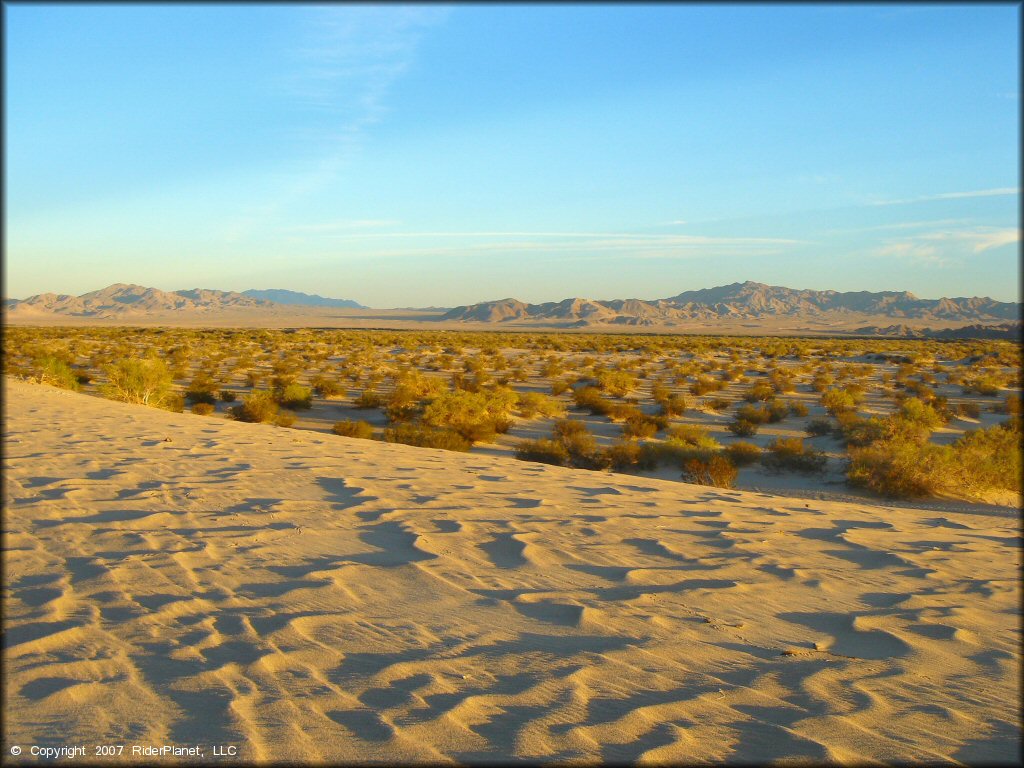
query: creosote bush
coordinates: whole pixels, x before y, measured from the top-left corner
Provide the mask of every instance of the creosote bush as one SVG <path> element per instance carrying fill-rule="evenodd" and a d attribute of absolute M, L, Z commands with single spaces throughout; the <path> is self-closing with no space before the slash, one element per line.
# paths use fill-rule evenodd
<path fill-rule="evenodd" d="M 202 415 L 212 415 L 215 411 L 215 406 L 207 402 L 197 402 L 190 409 L 193 414 Z"/>
<path fill-rule="evenodd" d="M 373 426 L 368 422 L 364 420 L 343 420 L 335 423 L 332 428 L 333 433 L 340 436 L 364 439 L 372 439 L 374 431 Z"/>
<path fill-rule="evenodd" d="M 465 452 L 470 449 L 471 443 L 453 430 L 447 429 L 439 429 L 416 423 L 400 423 L 392 428 L 385 429 L 383 434 L 385 442 L 398 443 L 414 446 Z"/>
<path fill-rule="evenodd" d="M 111 399 L 132 403 L 137 403 L 179 412 L 183 409 L 183 399 L 173 389 L 173 379 L 165 362 L 159 358 L 124 358 L 104 368 L 109 382 L 100 388 L 100 393 Z"/>
<path fill-rule="evenodd" d="M 695 484 L 728 488 L 732 488 L 738 475 L 738 467 L 726 456 L 717 454 L 706 458 L 692 458 L 685 461 L 682 474 L 684 480 Z"/>
<path fill-rule="evenodd" d="M 763 465 L 770 470 L 777 472 L 787 470 L 809 473 L 818 473 L 823 471 L 826 465 L 827 458 L 823 452 L 817 451 L 806 446 L 801 438 L 792 438 L 780 437 L 772 440 L 769 444 L 761 459 Z"/>
<path fill-rule="evenodd" d="M 762 457 L 762 451 L 760 447 L 753 443 L 742 441 L 738 441 L 728 446 L 725 450 L 727 455 L 737 467 L 747 466 L 755 463 Z"/>
<path fill-rule="evenodd" d="M 240 405 L 230 408 L 229 413 L 238 421 L 257 423 L 269 423 L 274 421 L 278 414 L 279 406 L 272 392 L 267 390 L 256 390 L 244 397 Z"/>

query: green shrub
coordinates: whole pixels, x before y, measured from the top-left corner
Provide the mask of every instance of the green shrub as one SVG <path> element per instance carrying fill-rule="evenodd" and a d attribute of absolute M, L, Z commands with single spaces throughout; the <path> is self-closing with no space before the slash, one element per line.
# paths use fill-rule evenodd
<path fill-rule="evenodd" d="M 735 419 L 725 427 L 734 434 L 741 437 L 748 437 L 756 434 L 760 426 L 758 422 L 750 421 L 746 419 Z"/>
<path fill-rule="evenodd" d="M 515 392 L 502 386 L 475 392 L 460 390 L 443 392 L 433 399 L 423 410 L 423 423 L 429 426 L 450 428 L 471 442 L 489 441 L 494 439 L 497 433 L 507 431 L 511 423 L 507 415 L 518 399 Z"/>
<path fill-rule="evenodd" d="M 717 397 L 719 398 L 711 398 L 704 401 L 705 407 L 712 411 L 719 412 L 725 409 L 730 405 L 730 401 L 725 398 Z"/>
<path fill-rule="evenodd" d="M 356 409 L 372 409 L 381 407 L 383 403 L 383 396 L 378 392 L 371 389 L 366 389 L 356 397 L 353 404 Z"/>
<path fill-rule="evenodd" d="M 876 417 L 861 418 L 857 417 L 850 419 L 844 420 L 841 426 L 841 432 L 846 444 L 858 447 L 865 446 L 887 437 L 892 434 L 894 426 L 891 419 Z"/>
<path fill-rule="evenodd" d="M 213 414 L 216 410 L 214 405 L 206 402 L 197 402 L 190 409 L 193 414 L 202 415 L 204 416 Z"/>
<path fill-rule="evenodd" d="M 316 394 L 321 397 L 326 398 L 332 398 L 344 393 L 344 389 L 340 381 L 323 375 L 319 375 L 312 379 L 311 384 Z"/>
<path fill-rule="evenodd" d="M 456 432 L 449 429 L 439 429 L 415 423 L 401 423 L 384 431 L 384 438 L 386 442 L 397 443 L 415 446 L 465 452 L 470 449 L 471 443 Z"/>
<path fill-rule="evenodd" d="M 221 389 L 219 395 L 221 402 L 234 402 L 236 399 L 236 395 L 233 391 L 226 389 Z"/>
<path fill-rule="evenodd" d="M 564 380 L 556 379 L 551 383 L 551 392 L 553 396 L 558 396 L 566 392 L 570 389 L 570 384 Z"/>
<path fill-rule="evenodd" d="M 810 473 L 822 472 L 826 466 L 827 458 L 824 453 L 807 447 L 801 438 L 789 438 L 782 437 L 771 440 L 762 458 L 762 464 L 770 470 L 776 472 L 788 470 Z"/>
<path fill-rule="evenodd" d="M 627 371 L 619 370 L 603 370 L 597 373 L 596 379 L 598 387 L 614 397 L 623 397 L 635 388 L 637 384 L 637 377 Z"/>
<path fill-rule="evenodd" d="M 768 408 L 765 406 L 756 407 L 749 404 L 744 404 L 737 409 L 736 415 L 736 419 L 757 424 L 763 424 L 771 420 L 771 415 Z"/>
<path fill-rule="evenodd" d="M 843 412 L 852 411 L 856 406 L 856 399 L 853 393 L 845 389 L 832 389 L 827 391 L 822 395 L 821 402 L 828 412 L 833 415 Z"/>
<path fill-rule="evenodd" d="M 551 417 L 559 417 L 565 414 L 565 406 L 559 401 L 540 393 L 518 393 L 516 407 L 520 416 L 527 418 L 532 418 L 536 416 Z"/>
<path fill-rule="evenodd" d="M 810 436 L 823 436 L 831 433 L 833 429 L 832 422 L 826 418 L 814 418 L 806 425 L 805 430 Z"/>
<path fill-rule="evenodd" d="M 757 445 L 752 443 L 742 441 L 738 441 L 730 445 L 725 449 L 727 455 L 737 467 L 747 466 L 756 462 L 761 458 L 762 452 L 761 448 Z"/>
<path fill-rule="evenodd" d="M 686 398 L 681 394 L 675 394 L 659 399 L 655 399 L 660 407 L 660 412 L 663 417 L 676 417 L 681 416 L 685 413 L 687 406 Z"/>
<path fill-rule="evenodd" d="M 657 462 L 655 454 L 645 448 L 647 447 L 633 440 L 621 440 L 606 448 L 605 455 L 610 466 L 614 471 L 621 472 L 633 470 L 650 470 L 655 468 Z"/>
<path fill-rule="evenodd" d="M 738 468 L 728 457 L 716 454 L 705 459 L 697 458 L 688 459 L 684 464 L 682 475 L 684 480 L 696 484 L 726 488 L 732 488 L 738 475 Z"/>
<path fill-rule="evenodd" d="M 917 398 L 912 397 L 904 400 L 900 405 L 899 414 L 906 421 L 917 424 L 929 430 L 933 430 L 942 425 L 943 420 L 937 411 L 930 405 Z"/>
<path fill-rule="evenodd" d="M 101 394 L 111 399 L 132 403 L 137 403 L 180 412 L 183 406 L 182 398 L 173 389 L 173 379 L 165 362 L 158 358 L 126 358 L 105 368 L 108 382 L 100 388 Z"/>
<path fill-rule="evenodd" d="M 372 439 L 374 431 L 373 427 L 369 422 L 362 420 L 342 420 L 335 423 L 332 428 L 332 432 L 337 435 L 347 437 L 365 439 Z"/>
<path fill-rule="evenodd" d="M 758 402 L 766 402 L 775 398 L 775 390 L 768 382 L 758 382 L 744 395 L 744 399 L 751 403 Z"/>
<path fill-rule="evenodd" d="M 280 405 L 285 408 L 292 410 L 303 410 L 312 408 L 312 393 L 311 389 L 297 383 L 291 383 L 285 385 L 279 392 L 277 398 Z"/>
<path fill-rule="evenodd" d="M 297 417 L 295 413 L 289 410 L 282 410 L 278 412 L 273 421 L 276 426 L 283 427 L 289 427 L 293 426 L 297 419 Z"/>
<path fill-rule="evenodd" d="M 623 437 L 628 437 L 645 438 L 652 437 L 661 429 L 665 428 L 667 425 L 662 418 L 646 415 L 642 413 L 636 413 L 628 415 L 622 427 Z"/>
<path fill-rule="evenodd" d="M 800 401 L 789 401 L 788 406 L 789 412 L 793 415 L 799 417 L 804 417 L 808 415 L 809 411 L 807 405 Z"/>
<path fill-rule="evenodd" d="M 957 412 L 960 416 L 975 419 L 981 418 L 981 409 L 978 403 L 970 402 L 962 402 L 957 405 Z"/>
<path fill-rule="evenodd" d="M 279 406 L 271 391 L 265 390 L 256 390 L 243 398 L 242 403 L 229 409 L 230 414 L 238 421 L 257 423 L 269 423 L 274 421 L 279 411 Z"/>
<path fill-rule="evenodd" d="M 81 384 L 80 378 L 67 362 L 52 356 L 46 356 L 35 361 L 34 367 L 37 372 L 38 382 L 61 388 L 76 391 L 80 390 Z"/>
<path fill-rule="evenodd" d="M 515 449 L 515 455 L 517 459 L 543 463 L 559 466 L 569 466 L 570 456 L 568 450 L 562 442 L 550 439 L 540 439 L 538 440 L 526 440 L 519 442 Z"/>
<path fill-rule="evenodd" d="M 952 447 L 935 445 L 896 438 L 888 438 L 863 447 L 850 448 L 850 465 L 847 476 L 850 483 L 861 486 L 885 496 L 900 498 L 924 497 L 933 495 L 942 488 L 946 477 L 955 472 L 955 456 Z"/>
<path fill-rule="evenodd" d="M 214 405 L 217 400 L 217 387 L 211 376 L 206 372 L 200 372 L 195 376 L 185 392 L 185 399 L 189 402 L 194 404 L 199 403 Z"/>
<path fill-rule="evenodd" d="M 953 444 L 957 473 L 956 486 L 979 492 L 995 489 L 1021 492 L 1022 454 L 1021 433 L 1019 429 L 1009 429 L 997 426 L 981 430 L 972 430 L 967 432 Z"/>
<path fill-rule="evenodd" d="M 768 410 L 768 416 L 767 421 L 770 423 L 778 423 L 785 419 L 790 414 L 790 407 L 786 404 L 777 400 L 773 400 L 767 404 Z"/>
<path fill-rule="evenodd" d="M 588 410 L 592 415 L 609 415 L 616 404 L 602 395 L 600 390 L 595 387 L 584 386 L 576 388 L 573 392 L 573 398 L 577 407 Z"/>

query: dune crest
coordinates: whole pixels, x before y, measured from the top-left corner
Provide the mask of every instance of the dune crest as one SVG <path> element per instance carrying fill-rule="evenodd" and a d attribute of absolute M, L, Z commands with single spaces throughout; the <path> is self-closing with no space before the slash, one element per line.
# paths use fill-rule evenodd
<path fill-rule="evenodd" d="M 476 762 L 514 758 L 618 762 L 767 761 L 1010 761 L 1018 758 L 1020 547 L 1016 515 L 999 511 L 932 514 L 928 510 L 791 499 L 192 417 L 9 380 L 5 385 L 4 520 L 6 535 L 4 658 L 7 743 L 57 746 L 69 743 L 235 745 L 244 760 Z"/>

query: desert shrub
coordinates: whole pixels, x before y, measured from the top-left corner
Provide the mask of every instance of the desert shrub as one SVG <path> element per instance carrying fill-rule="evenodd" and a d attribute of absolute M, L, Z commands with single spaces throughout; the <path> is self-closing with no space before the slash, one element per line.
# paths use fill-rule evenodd
<path fill-rule="evenodd" d="M 713 392 L 719 391 L 726 385 L 722 381 L 706 376 L 699 376 L 695 382 L 690 387 L 690 392 L 695 395 L 701 396 Z"/>
<path fill-rule="evenodd" d="M 725 398 L 717 397 L 719 398 L 711 398 L 704 401 L 705 407 L 712 411 L 719 412 L 726 409 L 730 405 L 730 401 Z"/>
<path fill-rule="evenodd" d="M 517 459 L 537 462 L 560 466 L 568 466 L 570 459 L 569 452 L 563 443 L 557 440 L 549 439 L 541 439 L 537 440 L 523 440 L 515 447 L 515 455 Z"/>
<path fill-rule="evenodd" d="M 962 384 L 965 393 L 969 393 L 974 392 L 986 396 L 996 396 L 1006 383 L 1004 379 L 992 373 L 982 372 L 973 376 L 965 377 Z"/>
<path fill-rule="evenodd" d="M 399 423 L 395 427 L 384 430 L 384 438 L 386 442 L 397 443 L 415 446 L 465 452 L 470 449 L 471 443 L 453 430 L 447 429 L 439 429 L 416 423 Z"/>
<path fill-rule="evenodd" d="M 279 406 L 271 391 L 265 390 L 256 390 L 243 398 L 242 403 L 229 409 L 229 413 L 238 421 L 257 423 L 270 423 L 278 416 Z"/>
<path fill-rule="evenodd" d="M 622 427 L 624 437 L 635 437 L 640 438 L 653 437 L 659 430 L 664 429 L 667 425 L 667 421 L 662 417 L 656 417 L 637 412 L 627 416 Z"/>
<path fill-rule="evenodd" d="M 835 415 L 839 413 L 854 410 L 856 406 L 856 400 L 854 394 L 848 390 L 844 389 L 830 389 L 823 394 L 821 400 L 822 404 L 830 414 Z"/>
<path fill-rule="evenodd" d="M 219 397 L 222 402 L 234 402 L 236 399 L 236 395 L 233 391 L 226 389 L 221 389 L 219 393 Z"/>
<path fill-rule="evenodd" d="M 1002 489 L 1020 492 L 1022 467 L 1022 436 L 1019 428 L 1004 428 L 1000 425 L 986 429 L 968 431 L 953 444 L 957 474 L 956 485 L 976 491 L 985 491 L 991 489 Z"/>
<path fill-rule="evenodd" d="M 681 394 L 674 394 L 656 400 L 660 408 L 661 415 L 667 418 L 681 416 L 685 413 L 687 406 L 687 402 L 685 396 Z"/>
<path fill-rule="evenodd" d="M 291 427 L 295 424 L 297 417 L 293 411 L 289 410 L 280 410 L 274 418 L 273 422 L 275 426 L 284 427 Z"/>
<path fill-rule="evenodd" d="M 252 388 L 258 387 L 264 378 L 262 372 L 252 371 L 247 372 L 245 377 L 246 385 Z"/>
<path fill-rule="evenodd" d="M 975 419 L 981 418 L 981 409 L 978 403 L 970 402 L 962 402 L 957 405 L 956 410 L 960 416 Z"/>
<path fill-rule="evenodd" d="M 470 442 L 492 441 L 498 432 L 507 431 L 511 423 L 507 416 L 517 400 L 516 393 L 509 389 L 500 387 L 476 392 L 458 390 L 443 392 L 433 399 L 423 410 L 423 423 L 429 426 L 450 428 Z"/>
<path fill-rule="evenodd" d="M 728 446 L 725 450 L 727 455 L 737 467 L 743 467 L 757 462 L 760 458 L 762 454 L 761 448 L 757 445 L 749 442 L 738 441 Z"/>
<path fill-rule="evenodd" d="M 763 406 L 758 407 L 748 404 L 744 404 L 737 409 L 736 416 L 736 420 L 742 420 L 758 424 L 764 424 L 770 420 L 771 415 L 767 407 Z"/>
<path fill-rule="evenodd" d="M 789 415 L 790 409 L 788 405 L 778 400 L 774 400 L 767 403 L 768 413 L 767 421 L 770 423 L 777 423 L 782 421 Z"/>
<path fill-rule="evenodd" d="M 633 374 L 624 370 L 602 370 L 596 375 L 597 386 L 609 394 L 616 397 L 623 397 L 631 391 L 637 386 L 637 377 Z"/>
<path fill-rule="evenodd" d="M 190 409 L 193 414 L 202 415 L 209 415 L 215 413 L 215 406 L 207 402 L 197 402 Z"/>
<path fill-rule="evenodd" d="M 551 394 L 554 396 L 558 396 L 566 392 L 570 389 L 570 385 L 567 381 L 560 379 L 555 379 L 551 385 Z"/>
<path fill-rule="evenodd" d="M 344 392 L 343 388 L 340 381 L 321 375 L 317 375 L 311 382 L 314 390 L 318 396 L 326 398 L 336 397 Z"/>
<path fill-rule="evenodd" d="M 906 421 L 917 424 L 929 430 L 933 430 L 942 425 L 943 420 L 937 411 L 930 405 L 917 398 L 907 398 L 900 405 L 899 414 Z"/>
<path fill-rule="evenodd" d="M 332 428 L 332 432 L 337 435 L 347 437 L 365 439 L 372 439 L 374 430 L 372 425 L 368 422 L 364 420 L 342 420 L 335 423 Z"/>
<path fill-rule="evenodd" d="M 734 434 L 741 437 L 749 437 L 755 435 L 759 429 L 760 423 L 744 419 L 737 418 L 726 425 L 727 429 Z"/>
<path fill-rule="evenodd" d="M 824 453 L 805 446 L 803 438 L 789 438 L 782 437 L 771 440 L 762 458 L 762 464 L 771 471 L 777 471 L 789 470 L 810 473 L 823 471 L 827 462 L 827 458 Z"/>
<path fill-rule="evenodd" d="M 649 470 L 655 468 L 657 461 L 655 454 L 645 449 L 646 446 L 634 440 L 620 440 L 607 448 L 605 452 L 609 465 L 614 471 L 621 472 L 633 470 Z"/>
<path fill-rule="evenodd" d="M 600 390 L 595 387 L 585 386 L 576 388 L 573 392 L 573 399 L 577 407 L 588 410 L 592 415 L 606 415 L 610 414 L 616 404 L 602 395 Z"/>
<path fill-rule="evenodd" d="M 751 403 L 758 402 L 766 402 L 775 398 L 775 390 L 772 385 L 766 382 L 758 382 L 744 395 L 744 399 Z"/>
<path fill-rule="evenodd" d="M 99 391 L 108 398 L 125 402 L 143 404 L 174 411 L 181 411 L 183 406 L 182 398 L 173 389 L 173 378 L 165 362 L 158 358 L 126 358 L 106 367 L 105 371 L 108 381 Z"/>
<path fill-rule="evenodd" d="M 783 370 L 774 370 L 769 377 L 769 382 L 774 392 L 781 393 L 792 392 L 795 388 L 795 377 L 793 373 Z"/>
<path fill-rule="evenodd" d="M 356 409 L 372 409 L 381 407 L 383 403 L 383 396 L 377 391 L 370 389 L 366 389 L 356 397 L 353 404 Z"/>
<path fill-rule="evenodd" d="M 552 439 L 560 442 L 569 454 L 570 465 L 578 468 L 591 469 L 601 469 L 607 465 L 607 458 L 599 448 L 593 435 L 582 422 L 568 419 L 564 419 L 555 423 L 552 428 Z"/>
<path fill-rule="evenodd" d="M 824 393 L 828 388 L 834 382 L 834 378 L 829 374 L 825 372 L 817 372 L 811 382 L 811 387 L 814 392 Z"/>
<path fill-rule="evenodd" d="M 955 468 L 954 452 L 951 446 L 939 446 L 907 440 L 890 438 L 872 443 L 868 446 L 850 449 L 850 465 L 847 476 L 849 482 L 866 488 L 882 495 L 900 498 L 931 496 L 943 486 L 943 476 L 952 473 Z"/>
<path fill-rule="evenodd" d="M 814 418 L 806 425 L 805 430 L 810 436 L 823 436 L 831 433 L 833 428 L 830 420 L 826 418 Z"/>
<path fill-rule="evenodd" d="M 67 362 L 53 356 L 46 356 L 36 360 L 34 366 L 37 378 L 40 383 L 46 384 L 69 390 L 78 391 L 81 387 L 80 378 Z"/>
<path fill-rule="evenodd" d="M 870 417 L 864 418 L 856 417 L 851 419 L 844 419 L 840 426 L 841 434 L 847 445 L 860 447 L 884 439 L 893 433 L 893 420 L 877 417 Z"/>
<path fill-rule="evenodd" d="M 808 415 L 809 411 L 807 405 L 800 401 L 789 401 L 788 406 L 790 414 L 799 417 L 804 417 Z"/>
<path fill-rule="evenodd" d="M 546 417 L 559 417 L 564 415 L 565 409 L 563 404 L 559 401 L 539 393 L 518 393 L 516 407 L 519 414 L 525 418 L 532 418 L 539 415 Z"/>
<path fill-rule="evenodd" d="M 312 407 L 312 393 L 311 389 L 300 384 L 296 383 L 291 383 L 284 386 L 276 395 L 279 402 L 282 407 L 292 410 L 304 410 Z"/>
<path fill-rule="evenodd" d="M 716 454 L 706 458 L 692 458 L 685 461 L 682 474 L 684 480 L 696 484 L 726 488 L 732 488 L 738 475 L 738 468 L 728 457 Z"/>
<path fill-rule="evenodd" d="M 185 392 L 185 397 L 188 402 L 193 403 L 203 403 L 214 405 L 217 400 L 217 387 L 209 373 L 204 371 L 197 374 L 187 388 Z"/>

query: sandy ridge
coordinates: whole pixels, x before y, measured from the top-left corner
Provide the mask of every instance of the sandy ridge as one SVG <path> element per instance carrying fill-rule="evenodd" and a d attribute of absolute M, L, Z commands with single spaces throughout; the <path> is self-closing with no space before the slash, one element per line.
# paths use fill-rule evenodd
<path fill-rule="evenodd" d="M 977 762 L 1018 757 L 1020 534 L 1014 517 L 793 499 L 348 439 L 158 411 L 7 380 L 4 449 L 4 575 L 5 755 L 12 743 L 123 743 L 237 744 L 245 760 L 468 762 L 518 757 L 574 761 L 775 759 Z"/>

